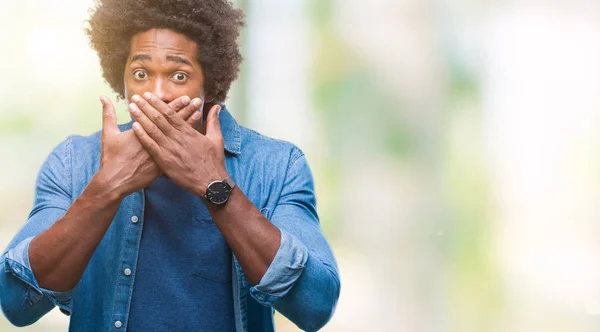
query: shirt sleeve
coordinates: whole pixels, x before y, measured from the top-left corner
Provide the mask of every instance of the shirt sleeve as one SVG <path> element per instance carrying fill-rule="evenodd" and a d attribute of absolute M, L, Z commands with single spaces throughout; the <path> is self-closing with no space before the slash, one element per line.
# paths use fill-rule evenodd
<path fill-rule="evenodd" d="M 27 221 L 15 236 L 0 257 L 0 303 L 3 313 L 12 324 L 19 326 L 24 326 L 32 324 L 53 308 L 56 304 L 64 314 L 70 314 L 72 298 L 74 290 L 63 292 L 55 292 L 40 287 L 30 266 L 28 250 L 33 238 L 48 228 L 65 214 L 72 202 L 71 194 L 70 157 L 70 139 L 67 139 L 55 148 L 43 164 L 38 176 L 36 183 L 34 205 Z"/>
<path fill-rule="evenodd" d="M 282 193 L 270 219 L 281 231 L 280 247 L 273 261 L 258 285 L 251 287 L 250 293 L 260 304 L 272 306 L 302 329 L 308 331 L 316 331 L 325 325 L 333 315 L 340 291 L 339 271 L 332 251 L 320 227 L 316 206 L 313 177 L 305 157 L 301 151 L 296 149 L 287 171 Z"/>

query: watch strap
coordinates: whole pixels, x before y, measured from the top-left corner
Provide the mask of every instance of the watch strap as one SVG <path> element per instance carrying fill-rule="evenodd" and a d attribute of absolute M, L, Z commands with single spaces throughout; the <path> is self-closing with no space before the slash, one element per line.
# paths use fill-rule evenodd
<path fill-rule="evenodd" d="M 222 181 L 225 183 L 232 189 L 236 187 L 236 185 L 232 178 L 229 175 L 227 178 Z"/>

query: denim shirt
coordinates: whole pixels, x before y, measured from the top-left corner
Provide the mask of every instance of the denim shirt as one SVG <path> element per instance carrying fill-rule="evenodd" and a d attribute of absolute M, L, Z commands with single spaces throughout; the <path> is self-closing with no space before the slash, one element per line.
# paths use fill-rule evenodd
<path fill-rule="evenodd" d="M 281 233 L 280 246 L 273 261 L 258 284 L 250 286 L 234 254 L 232 261 L 233 299 L 236 331 L 274 331 L 273 313 L 276 309 L 303 330 L 314 331 L 324 326 L 333 315 L 340 291 L 339 272 L 331 249 L 321 229 L 317 213 L 312 175 L 303 152 L 290 143 L 266 137 L 239 125 L 227 110 L 223 108 L 219 117 L 224 140 L 226 168 L 229 174 L 248 198 Z M 19 326 L 31 325 L 55 306 L 71 318 L 69 331 L 125 331 L 127 327 L 144 218 L 144 191 L 140 190 L 124 198 L 108 230 L 98 246 L 77 286 L 68 292 L 56 292 L 40 287 L 30 267 L 28 250 L 31 240 L 63 216 L 77 197 L 81 194 L 100 166 L 100 132 L 87 137 L 71 136 L 56 147 L 43 164 L 36 182 L 34 206 L 27 221 L 10 243 L 0 258 L 0 303 L 4 314 L 12 324 Z M 122 131 L 132 128 L 129 123 L 119 127 Z M 172 299 L 156 299 L 170 305 Z"/>

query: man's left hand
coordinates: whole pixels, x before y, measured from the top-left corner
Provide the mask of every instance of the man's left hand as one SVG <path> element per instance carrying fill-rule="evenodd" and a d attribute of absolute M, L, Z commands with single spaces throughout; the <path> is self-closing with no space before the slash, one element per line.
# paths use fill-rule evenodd
<path fill-rule="evenodd" d="M 207 118 L 206 135 L 203 135 L 195 129 L 191 127 L 161 100 L 147 91 L 142 97 L 136 96 L 131 98 L 130 112 L 135 120 L 133 128 L 142 145 L 150 154 L 156 163 L 168 177 L 181 187 L 201 197 L 205 196 L 207 185 L 214 181 L 224 179 L 228 176 L 224 160 L 224 142 L 218 116 L 221 107 L 217 104 L 211 108 Z"/>

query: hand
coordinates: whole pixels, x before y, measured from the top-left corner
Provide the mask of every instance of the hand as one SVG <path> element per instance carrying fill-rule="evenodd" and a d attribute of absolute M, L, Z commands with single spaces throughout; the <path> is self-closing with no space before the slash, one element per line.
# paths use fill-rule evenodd
<path fill-rule="evenodd" d="M 142 145 L 150 154 L 159 167 L 177 184 L 198 196 L 203 197 L 210 182 L 228 177 L 224 160 L 224 143 L 218 116 L 221 107 L 217 104 L 211 108 L 207 118 L 206 135 L 203 135 L 189 126 L 158 98 L 150 93 L 146 92 L 143 99 L 138 96 L 132 97 L 133 104 L 130 111 L 134 120 L 133 129 Z"/>
<path fill-rule="evenodd" d="M 103 106 L 103 124 L 101 138 L 101 165 L 96 178 L 106 185 L 110 185 L 115 191 L 119 197 L 124 197 L 136 191 L 147 187 L 159 177 L 162 173 L 148 153 L 142 146 L 131 130 L 121 132 L 118 127 L 114 105 L 107 97 L 101 97 L 101 102 Z M 177 114 L 177 118 L 190 129 L 197 121 L 201 115 L 195 103 L 190 102 L 190 98 L 185 95 L 171 102 L 167 107 Z"/>

